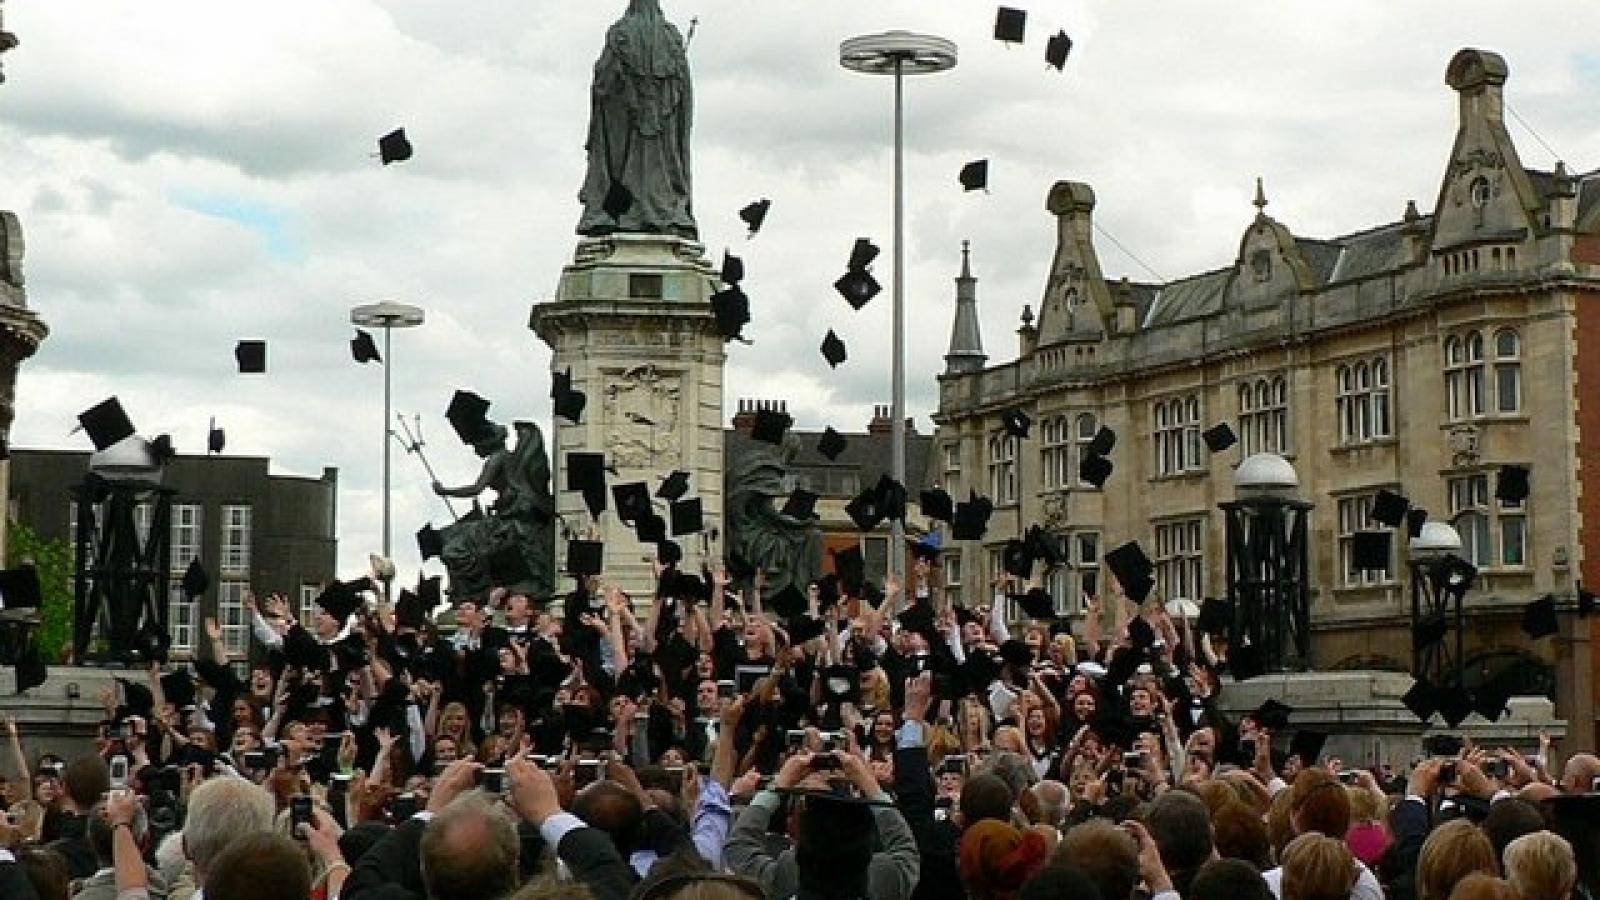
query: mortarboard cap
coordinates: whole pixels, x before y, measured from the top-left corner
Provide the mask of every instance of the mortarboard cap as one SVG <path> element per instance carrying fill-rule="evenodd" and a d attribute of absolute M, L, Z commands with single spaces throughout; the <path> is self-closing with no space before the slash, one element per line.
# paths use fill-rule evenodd
<path fill-rule="evenodd" d="M 1023 594 L 1017 595 L 1013 598 L 1017 605 L 1031 618 L 1037 620 L 1048 620 L 1057 618 L 1053 599 L 1043 588 L 1034 588 Z"/>
<path fill-rule="evenodd" d="M 674 537 L 700 533 L 704 529 L 703 510 L 703 502 L 700 497 L 673 502 L 670 507 L 670 534 Z"/>
<path fill-rule="evenodd" d="M 266 342 L 261 340 L 241 340 L 236 344 L 235 351 L 236 364 L 239 372 L 247 374 L 257 374 L 266 372 Z"/>
<path fill-rule="evenodd" d="M 1577 607 L 1580 617 L 1586 618 L 1594 613 L 1597 607 L 1596 595 L 1589 591 L 1580 584 L 1576 587 L 1577 597 Z"/>
<path fill-rule="evenodd" d="M 1431 683 L 1424 679 L 1417 679 L 1408 691 L 1401 698 L 1403 704 L 1422 722 L 1426 722 L 1438 711 L 1437 698 L 1438 691 Z"/>
<path fill-rule="evenodd" d="M 619 219 L 631 209 L 634 203 L 634 195 L 625 185 L 617 181 L 613 181 L 602 203 L 602 210 L 613 219 Z"/>
<path fill-rule="evenodd" d="M 775 445 L 781 445 L 786 433 L 793 423 L 793 418 L 785 411 L 767 408 L 757 410 L 752 428 L 751 435 L 752 439 Z"/>
<path fill-rule="evenodd" d="M 789 635 L 791 644 L 798 645 L 822 636 L 826 630 L 826 623 L 821 619 L 802 615 L 789 623 Z"/>
<path fill-rule="evenodd" d="M 429 523 L 415 533 L 420 556 L 424 561 L 438 557 L 442 553 L 443 545 L 442 535 Z"/>
<path fill-rule="evenodd" d="M 225 429 L 218 427 L 213 423 L 209 428 L 208 432 L 207 447 L 208 453 L 215 454 L 221 454 L 224 450 L 226 446 L 226 434 Z"/>
<path fill-rule="evenodd" d="M 1293 708 L 1274 698 L 1268 698 L 1251 715 L 1260 727 L 1273 731 L 1280 731 L 1288 729 Z"/>
<path fill-rule="evenodd" d="M 1078 476 L 1081 481 L 1091 485 L 1097 489 L 1102 489 L 1114 471 L 1114 464 L 1107 457 L 1090 455 L 1084 458 L 1079 465 Z"/>
<path fill-rule="evenodd" d="M 1115 431 L 1108 427 L 1101 426 L 1088 444 L 1088 451 L 1091 455 L 1100 456 L 1107 456 L 1112 452 L 1116 444 L 1117 438 Z"/>
<path fill-rule="evenodd" d="M 551 397 L 553 401 L 553 410 L 556 415 L 566 419 L 573 424 L 579 424 L 587 399 L 585 394 L 572 388 L 571 367 L 564 371 L 553 373 Z"/>
<path fill-rule="evenodd" d="M 1454 730 L 1475 711 L 1472 695 L 1461 686 L 1440 688 L 1436 693 L 1436 699 L 1438 710 L 1446 725 Z"/>
<path fill-rule="evenodd" d="M 1224 422 L 1211 427 L 1201 434 L 1209 452 L 1220 453 L 1234 446 L 1237 442 L 1236 434 L 1228 423 Z"/>
<path fill-rule="evenodd" d="M 742 339 L 742 328 L 751 321 L 749 301 L 743 290 L 736 285 L 714 293 L 710 300 L 718 332 L 724 339 Z"/>
<path fill-rule="evenodd" d="M 1137 650 L 1145 650 L 1154 644 L 1157 638 L 1153 626 L 1140 614 L 1130 619 L 1127 626 L 1129 641 L 1133 648 Z"/>
<path fill-rule="evenodd" d="M 922 515 L 932 520 L 950 523 L 954 516 L 954 502 L 948 492 L 941 488 L 935 488 L 922 491 L 919 497 L 919 505 Z"/>
<path fill-rule="evenodd" d="M 1212 634 L 1227 634 L 1231 629 L 1234 610 L 1232 601 L 1207 596 L 1202 602 L 1196 624 L 1203 633 Z"/>
<path fill-rule="evenodd" d="M 1033 651 L 1021 640 L 1013 638 L 1003 642 L 998 648 L 1001 659 L 1007 664 L 1020 668 L 1030 666 L 1034 659 Z"/>
<path fill-rule="evenodd" d="M 640 542 L 646 544 L 653 544 L 665 541 L 668 535 L 668 524 L 664 518 L 652 512 L 636 520 L 634 524 L 635 534 Z"/>
<path fill-rule="evenodd" d="M 612 486 L 612 496 L 618 518 L 625 523 L 631 523 L 652 513 L 654 510 L 648 486 L 645 482 L 631 482 Z"/>
<path fill-rule="evenodd" d="M 1406 524 L 1409 538 L 1414 539 L 1420 537 L 1422 530 L 1428 519 L 1428 510 L 1413 507 L 1406 513 Z"/>
<path fill-rule="evenodd" d="M 1227 656 L 1229 668 L 1236 681 L 1243 682 L 1265 674 L 1265 662 L 1259 646 L 1246 644 L 1236 648 L 1230 647 Z"/>
<path fill-rule="evenodd" d="M 994 31 L 994 38 L 998 41 L 1009 43 L 1023 43 L 1025 39 L 1027 11 L 1011 7 L 1002 6 L 997 9 Z"/>
<path fill-rule="evenodd" d="M 1048 39 L 1046 50 L 1046 61 L 1048 65 L 1059 71 L 1063 70 L 1073 45 L 1072 39 L 1062 30 Z"/>
<path fill-rule="evenodd" d="M 747 226 L 751 237 L 759 232 L 770 209 L 771 203 L 770 199 L 762 198 L 743 207 L 739 213 L 739 217 Z"/>
<path fill-rule="evenodd" d="M 379 154 L 382 164 L 386 166 L 396 162 L 406 161 L 412 158 L 414 150 L 405 133 L 405 128 L 398 128 L 378 138 Z"/>
<path fill-rule="evenodd" d="M 472 445 L 482 440 L 492 428 L 486 416 L 491 403 L 473 392 L 457 390 L 453 395 L 445 415 L 463 444 Z"/>
<path fill-rule="evenodd" d="M 679 500 L 687 493 L 690 473 L 682 470 L 672 472 L 662 483 L 656 492 L 656 496 L 671 502 Z"/>
<path fill-rule="evenodd" d="M 1122 586 L 1125 593 L 1137 603 L 1143 601 L 1154 583 L 1151 575 L 1156 567 L 1137 542 L 1133 541 L 1123 544 L 1104 556 L 1105 563 Z"/>
<path fill-rule="evenodd" d="M 887 474 L 883 474 L 875 486 L 875 505 L 878 513 L 884 520 L 895 521 L 903 521 L 906 513 L 907 492 L 903 485 Z"/>
<path fill-rule="evenodd" d="M 1508 694 L 1494 682 L 1479 686 L 1472 694 L 1474 711 L 1491 723 L 1496 722 L 1504 715 L 1507 710 Z"/>
<path fill-rule="evenodd" d="M 404 628 L 420 628 L 425 625 L 430 611 L 425 606 L 419 595 L 408 589 L 402 589 L 399 594 L 395 610 L 396 626 Z"/>
<path fill-rule="evenodd" d="M 187 667 L 180 667 L 171 672 L 160 675 L 160 681 L 165 701 L 172 703 L 180 709 L 194 705 L 196 694 L 195 683 Z"/>
<path fill-rule="evenodd" d="M 827 427 L 820 439 L 816 448 L 819 454 L 831 462 L 836 461 L 838 457 L 848 447 L 848 442 L 841 434 L 831 427 Z"/>
<path fill-rule="evenodd" d="M 874 261 L 880 253 L 880 249 L 869 238 L 857 238 L 853 245 L 852 250 L 847 266 L 848 271 L 856 272 L 865 271 Z"/>
<path fill-rule="evenodd" d="M 1443 641 L 1448 633 L 1449 627 L 1448 619 L 1441 613 L 1435 613 L 1420 618 L 1412 629 L 1413 647 L 1414 652 L 1420 651 L 1433 646 Z"/>
<path fill-rule="evenodd" d="M 929 604 L 921 601 L 913 604 L 897 616 L 897 621 L 903 629 L 923 634 L 929 638 L 930 642 L 934 641 L 937 635 L 936 618 Z"/>
<path fill-rule="evenodd" d="M 1381 490 L 1375 495 L 1369 516 L 1371 520 L 1391 528 L 1398 528 L 1405 520 L 1410 507 L 1410 501 L 1400 494 L 1387 490 Z"/>
<path fill-rule="evenodd" d="M 780 511 L 782 515 L 796 519 L 809 520 L 816 518 L 815 505 L 820 498 L 817 494 L 796 487 Z"/>
<path fill-rule="evenodd" d="M 370 333 L 361 329 L 355 329 L 355 335 L 349 342 L 351 356 L 355 362 L 364 364 L 370 362 L 382 362 L 382 358 Z"/>
<path fill-rule="evenodd" d="M 831 368 L 836 368 L 847 360 L 848 356 L 845 344 L 831 328 L 827 333 L 820 347 L 820 351 Z"/>
<path fill-rule="evenodd" d="M 865 581 L 865 558 L 859 546 L 850 546 L 833 553 L 834 570 L 843 586 L 851 593 L 857 592 Z"/>
<path fill-rule="evenodd" d="M 119 677 L 113 679 L 122 687 L 123 699 L 117 718 L 133 715 L 149 718 L 154 714 L 154 698 L 152 692 L 146 685 Z"/>
<path fill-rule="evenodd" d="M 1556 610 L 1555 597 L 1551 594 L 1547 594 L 1524 606 L 1521 626 L 1523 631 L 1532 639 L 1536 640 L 1559 633 L 1559 623 Z"/>
<path fill-rule="evenodd" d="M 203 594 L 208 590 L 210 583 L 209 575 L 198 556 L 192 559 L 187 567 L 181 583 L 184 594 L 187 598 L 193 599 Z"/>
<path fill-rule="evenodd" d="M 656 549 L 657 559 L 660 564 L 667 567 L 675 566 L 682 562 L 683 554 L 681 546 L 675 541 L 668 540 L 657 543 Z"/>
<path fill-rule="evenodd" d="M 1352 565 L 1359 570 L 1385 570 L 1389 567 L 1391 556 L 1392 533 L 1385 531 L 1357 531 L 1352 538 Z"/>
<path fill-rule="evenodd" d="M 575 576 L 599 575 L 603 564 L 604 544 L 598 541 L 578 540 L 570 540 L 567 545 L 567 572 Z"/>
<path fill-rule="evenodd" d="M 1529 470 L 1526 466 L 1506 465 L 1500 468 L 1496 484 L 1495 496 L 1498 501 L 1508 504 L 1519 504 L 1526 500 L 1529 495 Z"/>
<path fill-rule="evenodd" d="M 956 540 L 981 540 L 987 530 L 988 523 L 993 510 L 992 503 L 985 498 L 981 498 L 974 495 L 971 500 L 956 504 L 952 525 L 952 537 Z"/>
<path fill-rule="evenodd" d="M 735 285 L 743 281 L 745 276 L 745 268 L 741 258 L 733 255 L 729 252 L 725 251 L 719 278 L 724 284 Z"/>
<path fill-rule="evenodd" d="M 864 532 L 872 531 L 882 522 L 884 517 L 879 510 L 877 503 L 877 488 L 866 488 L 844 507 L 846 512 L 859 529 Z"/>
<path fill-rule="evenodd" d="M 102 451 L 134 434 L 134 428 L 122 407 L 117 397 L 112 397 L 79 414 L 78 421 L 90 438 L 97 451 Z"/>
<path fill-rule="evenodd" d="M 780 617 L 786 619 L 793 619 L 805 613 L 807 602 L 806 596 L 792 581 L 770 598 L 771 609 Z"/>
<path fill-rule="evenodd" d="M 1027 439 L 1031 428 L 1032 420 L 1022 409 L 1012 409 L 1003 413 L 1001 417 L 1002 424 L 1007 434 L 1018 439 Z"/>
<path fill-rule="evenodd" d="M 33 565 L 24 565 L 0 572 L 0 610 L 36 609 L 42 605 L 42 588 L 37 568 Z"/>
<path fill-rule="evenodd" d="M 566 459 L 567 467 L 567 490 L 581 492 L 592 517 L 598 517 L 606 508 L 606 485 L 605 456 L 600 453 L 578 452 L 569 452 Z"/>
<path fill-rule="evenodd" d="M 848 272 L 834 283 L 835 290 L 856 310 L 860 310 L 882 291 L 881 286 L 870 273 L 864 270 L 854 270 Z"/>
<path fill-rule="evenodd" d="M 335 580 L 329 583 L 318 596 L 315 602 L 333 618 L 343 621 L 355 612 L 363 603 L 358 591 L 361 582 L 343 582 Z"/>
<path fill-rule="evenodd" d="M 964 191 L 986 190 L 988 185 L 988 178 L 989 162 L 986 158 L 970 162 L 964 165 L 959 174 L 959 181 Z"/>
<path fill-rule="evenodd" d="M 1304 767 L 1309 768 L 1316 765 L 1329 738 L 1326 732 L 1307 729 L 1301 729 L 1294 734 L 1289 747 L 1289 754 L 1300 758 Z"/>
<path fill-rule="evenodd" d="M 164 465 L 176 456 L 176 452 L 169 434 L 161 434 L 148 443 L 149 451 L 157 465 Z"/>
<path fill-rule="evenodd" d="M 1028 579 L 1033 575 L 1034 559 L 1025 542 L 1018 540 L 1009 540 L 1003 550 L 1003 566 L 1007 573 L 1021 579 Z"/>

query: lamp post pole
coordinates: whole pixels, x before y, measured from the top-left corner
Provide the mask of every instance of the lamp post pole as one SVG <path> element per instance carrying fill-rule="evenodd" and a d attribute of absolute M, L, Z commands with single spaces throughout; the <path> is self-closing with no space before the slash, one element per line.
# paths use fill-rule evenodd
<path fill-rule="evenodd" d="M 387 301 L 381 303 L 358 306 L 351 310 L 350 319 L 355 326 L 383 329 L 383 364 L 384 376 L 382 446 L 382 556 L 392 561 L 391 530 L 391 449 L 390 445 L 392 406 L 392 331 L 396 328 L 408 328 L 422 325 L 425 319 L 424 311 L 418 307 Z M 383 586 L 384 599 L 389 601 L 389 585 L 386 581 Z"/>
<path fill-rule="evenodd" d="M 848 70 L 868 74 L 888 74 L 894 77 L 893 138 L 893 219 L 891 397 L 891 476 L 904 487 L 906 479 L 906 437 L 904 323 L 904 77 L 909 74 L 928 74 L 946 71 L 956 66 L 957 52 L 955 43 L 941 38 L 900 31 L 848 38 L 840 47 L 840 64 Z M 905 586 L 905 527 L 902 519 L 892 521 L 892 544 L 888 557 L 888 573 Z"/>

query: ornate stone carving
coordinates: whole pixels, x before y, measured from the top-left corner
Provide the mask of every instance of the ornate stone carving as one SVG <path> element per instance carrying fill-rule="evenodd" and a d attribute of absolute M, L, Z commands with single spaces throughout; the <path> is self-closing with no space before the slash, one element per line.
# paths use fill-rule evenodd
<path fill-rule="evenodd" d="M 1454 427 L 1447 433 L 1454 466 L 1468 466 L 1477 464 L 1480 457 L 1480 431 L 1476 425 L 1462 424 Z"/>
<path fill-rule="evenodd" d="M 613 463 L 622 468 L 653 468 L 657 459 L 675 459 L 679 458 L 680 376 L 674 373 L 663 373 L 653 364 L 644 364 L 607 377 L 603 403 L 606 449 Z"/>
<path fill-rule="evenodd" d="M 1052 531 L 1064 531 L 1070 524 L 1068 492 L 1062 490 L 1045 494 L 1042 501 L 1042 514 L 1040 523 L 1046 529 Z"/>

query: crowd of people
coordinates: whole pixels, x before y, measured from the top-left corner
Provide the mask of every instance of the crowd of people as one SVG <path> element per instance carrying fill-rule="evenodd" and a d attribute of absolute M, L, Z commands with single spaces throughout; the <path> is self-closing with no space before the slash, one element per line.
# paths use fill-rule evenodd
<path fill-rule="evenodd" d="M 726 574 L 659 568 L 654 596 L 636 599 L 594 577 L 566 596 L 538 598 L 507 589 L 456 599 L 441 628 L 431 609 L 438 582 L 389 604 L 370 598 L 373 582 L 329 584 L 307 629 L 281 596 L 248 603 L 254 639 L 250 666 L 234 668 L 215 620 L 191 665 L 155 664 L 109 691 L 95 753 L 69 759 L 29 752 L 29 734 L 6 719 L 10 763 L 0 833 L 0 898 L 7 900 L 381 900 L 385 898 L 669 898 L 1201 900 L 1558 900 L 1600 897 L 1599 759 L 1574 754 L 1557 769 L 1549 742 L 1517 750 L 1467 746 L 1360 769 L 1323 756 L 1320 741 L 1297 739 L 1280 703 L 1230 721 L 1217 704 L 1230 681 L 1225 637 L 1119 595 L 1091 603 L 1077 636 L 1057 621 L 1010 622 L 1009 593 L 1038 599 L 1037 583 L 1003 585 L 992 609 L 945 608 L 927 562 L 919 562 L 909 588 L 828 579 L 765 599 L 760 580 L 734 585 Z"/>

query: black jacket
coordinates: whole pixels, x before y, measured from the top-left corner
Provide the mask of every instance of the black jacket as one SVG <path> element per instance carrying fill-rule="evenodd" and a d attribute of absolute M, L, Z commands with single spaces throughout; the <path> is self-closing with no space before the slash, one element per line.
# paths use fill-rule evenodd
<path fill-rule="evenodd" d="M 894 790 L 898 807 L 909 825 L 921 856 L 919 880 L 911 896 L 913 900 L 965 900 L 966 896 L 958 868 L 960 831 L 952 821 L 934 819 L 935 784 L 931 775 L 927 750 L 923 746 L 896 749 Z"/>

